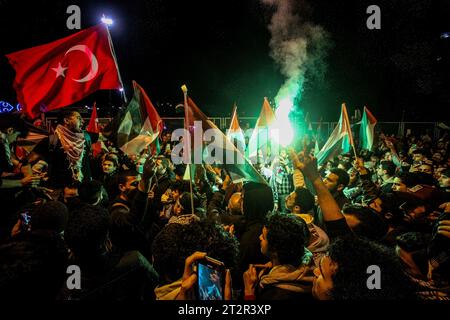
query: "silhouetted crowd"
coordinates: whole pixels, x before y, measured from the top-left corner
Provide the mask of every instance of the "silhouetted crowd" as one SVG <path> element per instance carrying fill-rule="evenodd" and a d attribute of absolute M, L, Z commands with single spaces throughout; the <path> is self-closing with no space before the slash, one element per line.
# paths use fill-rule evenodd
<path fill-rule="evenodd" d="M 210 292 L 199 284 L 198 265 L 210 257 L 223 263 L 223 273 L 216 272 L 217 287 L 213 297 L 229 300 L 450 300 L 450 135 L 443 129 L 436 140 L 424 132 L 409 132 L 404 136 L 391 136 L 378 132 L 373 149 L 340 154 L 318 167 L 312 148 L 286 149 L 255 166 L 268 184 L 233 180 L 228 171 L 217 165 L 174 165 L 170 157 L 173 147 L 169 132 L 161 133 L 159 149 L 147 148 L 140 154 L 128 156 L 101 135 L 84 132 L 80 113 L 72 111 L 62 111 L 55 131 L 37 142 L 31 139 L 28 125 L 17 115 L 1 115 L 0 120 L 0 295 L 2 299 L 71 300 L 196 300 L 200 291 Z M 314 145 L 314 139 L 310 137 L 302 145 Z M 94 144 L 103 142 L 103 148 L 95 151 Z M 24 148 L 23 140 L 31 143 Z"/>

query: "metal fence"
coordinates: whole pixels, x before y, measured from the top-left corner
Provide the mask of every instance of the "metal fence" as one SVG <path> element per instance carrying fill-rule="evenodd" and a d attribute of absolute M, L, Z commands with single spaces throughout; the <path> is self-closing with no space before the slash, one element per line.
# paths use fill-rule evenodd
<path fill-rule="evenodd" d="M 412 134 L 418 135 L 427 133 L 436 140 L 443 134 L 443 130 L 438 127 L 439 122 L 377 122 L 375 129 L 376 131 L 391 135 L 403 136 L 409 129 Z M 184 118 L 180 117 L 163 117 L 165 130 L 170 131 L 184 126 Z M 313 122 L 311 123 L 313 131 L 316 131 L 320 124 L 321 132 L 329 136 L 337 124 L 337 122 Z M 231 117 L 211 117 L 210 120 L 223 131 L 229 128 L 231 121 Z M 256 123 L 257 117 L 239 117 L 242 129 L 248 123 L 249 128 L 254 128 Z M 46 123 L 47 129 L 54 128 L 56 124 L 56 118 L 46 118 Z M 107 124 L 112 118 L 98 118 L 100 124 Z M 84 120 L 87 124 L 90 118 L 84 118 Z"/>

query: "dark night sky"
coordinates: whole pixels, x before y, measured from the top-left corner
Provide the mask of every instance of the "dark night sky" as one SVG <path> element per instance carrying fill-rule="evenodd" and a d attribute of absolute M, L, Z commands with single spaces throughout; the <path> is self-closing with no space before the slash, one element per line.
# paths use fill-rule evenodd
<path fill-rule="evenodd" d="M 0 0 L 0 100 L 15 102 L 15 94 L 12 85 L 14 73 L 3 54 L 56 40 L 74 32 L 66 29 L 66 7 L 71 4 L 79 4 L 82 14 L 82 28 L 96 24 L 102 12 L 116 19 L 111 31 L 123 80 L 129 97 L 131 96 L 131 80 L 135 80 L 144 87 L 154 103 L 180 103 L 182 99 L 181 84 L 186 83 L 194 100 L 208 115 L 228 115 L 235 100 L 242 115 L 257 116 L 264 96 L 274 97 L 284 79 L 269 55 L 270 35 L 267 28 L 272 12 L 258 0 L 202 1 L 125 1 L 121 3 L 112 1 L 53 1 L 37 0 L 32 3 L 8 0 Z M 363 0 L 339 1 L 309 0 L 312 10 L 312 22 L 321 25 L 329 32 L 333 45 L 328 54 L 328 69 L 323 82 L 310 82 L 306 85 L 301 107 L 312 114 L 313 122 L 323 115 L 324 120 L 337 120 L 340 104 L 345 101 L 352 112 L 356 106 L 368 105 L 379 120 L 399 120 L 404 109 L 407 120 L 443 120 L 442 110 L 448 109 L 450 102 L 450 39 L 440 39 L 440 33 L 450 30 L 450 2 L 426 0 L 368 1 Z M 381 7 L 382 30 L 371 31 L 366 28 L 366 7 L 374 3 Z M 96 100 L 101 104 L 111 98 L 114 104 L 120 104 L 119 95 L 102 92 L 91 96 L 82 103 Z M 171 114 L 174 110 L 165 110 L 162 114 Z"/>

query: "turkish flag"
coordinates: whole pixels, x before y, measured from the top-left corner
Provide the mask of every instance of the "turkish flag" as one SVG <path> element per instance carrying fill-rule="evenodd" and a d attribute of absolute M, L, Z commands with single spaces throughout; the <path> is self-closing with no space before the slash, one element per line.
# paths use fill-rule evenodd
<path fill-rule="evenodd" d="M 98 125 L 98 121 L 96 103 L 94 103 L 93 109 L 92 111 L 90 120 L 88 126 L 86 127 L 86 131 L 92 133 L 100 133 L 100 130 Z M 94 158 L 96 158 L 101 154 L 103 150 L 107 151 L 107 149 L 103 142 L 99 139 L 97 142 L 93 143 L 91 147 Z"/>
<path fill-rule="evenodd" d="M 112 52 L 112 43 L 106 25 L 100 24 L 53 42 L 6 55 L 16 72 L 14 84 L 18 99 L 23 111 L 32 119 L 42 112 L 58 109 L 76 102 L 100 89 L 118 89 L 122 87 L 115 58 Z"/>
<path fill-rule="evenodd" d="M 86 127 L 86 131 L 88 132 L 95 133 L 99 133 L 100 131 L 98 127 L 98 121 L 96 104 L 95 102 L 92 111 L 90 120 L 88 126 Z"/>

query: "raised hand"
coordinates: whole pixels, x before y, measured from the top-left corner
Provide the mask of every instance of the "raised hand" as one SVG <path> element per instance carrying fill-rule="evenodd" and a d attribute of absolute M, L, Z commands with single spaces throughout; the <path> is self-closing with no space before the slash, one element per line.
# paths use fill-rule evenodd
<path fill-rule="evenodd" d="M 190 256 L 185 259 L 185 265 L 180 292 L 176 298 L 176 300 L 191 300 L 194 296 L 194 287 L 197 281 L 198 276 L 194 271 L 193 266 L 194 262 L 205 258 L 207 253 L 201 252 L 196 252 Z"/>
<path fill-rule="evenodd" d="M 289 149 L 289 153 L 294 166 L 296 169 L 300 169 L 311 181 L 313 181 L 320 177 L 317 167 L 317 159 L 314 157 L 310 155 L 303 152 L 298 153 L 297 155 L 293 149 Z"/>

